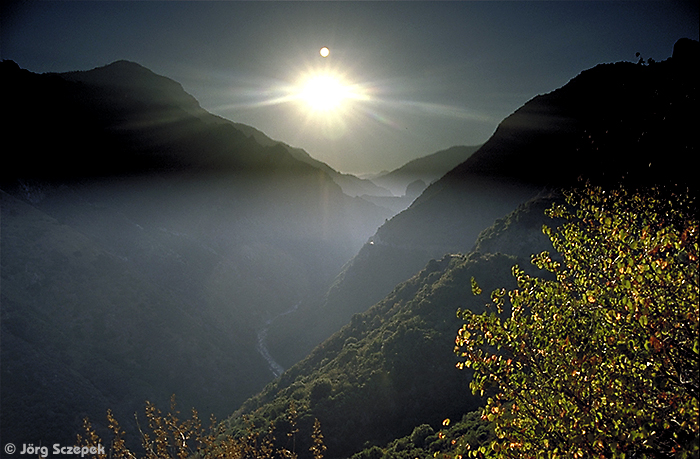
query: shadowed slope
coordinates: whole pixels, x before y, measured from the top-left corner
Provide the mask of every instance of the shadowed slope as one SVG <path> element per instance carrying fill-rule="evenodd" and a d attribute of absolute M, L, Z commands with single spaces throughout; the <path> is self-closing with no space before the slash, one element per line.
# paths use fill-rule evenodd
<path fill-rule="evenodd" d="M 0 170 L 2 194 L 2 360 L 3 364 L 2 437 L 18 442 L 73 442 L 85 412 L 99 424 L 108 406 L 127 410 L 126 420 L 146 399 L 164 401 L 175 392 L 186 410 L 192 406 L 221 417 L 233 411 L 240 403 L 274 377 L 258 341 L 260 329 L 269 319 L 323 288 L 387 216 L 387 212 L 363 200 L 347 196 L 325 171 L 295 159 L 284 144 L 262 144 L 224 119 L 208 114 L 175 82 L 124 60 L 92 71 L 37 75 L 6 61 L 0 65 L 6 140 L 6 166 Z"/>

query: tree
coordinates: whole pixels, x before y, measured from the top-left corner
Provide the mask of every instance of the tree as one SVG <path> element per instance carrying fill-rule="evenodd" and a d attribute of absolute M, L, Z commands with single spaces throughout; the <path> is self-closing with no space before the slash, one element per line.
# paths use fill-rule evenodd
<path fill-rule="evenodd" d="M 566 220 L 557 231 L 544 227 L 560 257 L 544 252 L 531 258 L 534 265 L 551 273 L 548 279 L 528 276 L 517 265 L 512 269 L 519 288 L 507 293 L 504 289 L 493 291 L 489 308 L 496 308 L 481 315 L 467 310 L 458 312 L 466 322 L 457 334 L 455 352 L 464 359 L 457 367 L 474 369 L 471 391 L 488 397 L 482 417 L 494 423 L 497 439 L 489 446 L 497 457 L 594 457 L 599 458 L 698 457 L 699 376 L 698 313 L 698 226 L 696 202 L 686 193 L 656 189 L 628 192 L 623 189 L 608 191 L 588 185 L 566 193 L 568 206 L 553 206 L 546 214 Z M 464 453 L 473 457 L 485 454 L 487 447 Z M 475 295 L 480 290 L 473 279 Z"/>
<path fill-rule="evenodd" d="M 109 409 L 107 415 L 108 427 L 114 438 L 107 444 L 98 436 L 88 419 L 84 419 L 84 435 L 77 435 L 78 454 L 99 459 L 185 459 L 189 458 L 210 459 L 298 459 L 294 450 L 276 446 L 274 424 L 270 423 L 266 431 L 257 430 L 251 421 L 248 425 L 246 433 L 242 436 L 235 437 L 230 433 L 226 422 L 217 423 L 213 416 L 208 433 L 203 427 L 197 411 L 193 409 L 190 419 L 179 419 L 180 413 L 175 406 L 174 395 L 171 399 L 170 411 L 165 415 L 150 402 L 146 402 L 145 414 L 147 423 L 143 426 L 139 423 L 143 453 L 139 456 L 128 448 L 125 441 L 125 433 Z M 323 441 L 320 423 L 317 418 L 314 424 L 312 437 L 313 445 L 310 449 L 313 459 L 322 459 L 326 448 Z M 293 437 L 298 431 L 296 427 L 296 409 L 292 404 L 286 413 L 290 429 L 287 437 Z"/>
<path fill-rule="evenodd" d="M 323 435 L 321 431 L 319 419 L 318 421 L 317 417 L 314 421 L 312 437 L 312 445 L 309 449 L 314 459 L 322 459 L 324 453 L 327 449 L 323 441 Z"/>

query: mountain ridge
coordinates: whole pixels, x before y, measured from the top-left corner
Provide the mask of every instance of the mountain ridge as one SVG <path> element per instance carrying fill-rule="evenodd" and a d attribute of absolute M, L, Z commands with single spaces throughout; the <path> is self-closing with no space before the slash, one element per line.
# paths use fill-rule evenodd
<path fill-rule="evenodd" d="M 480 144 L 475 146 L 454 146 L 410 161 L 400 167 L 393 170 L 371 178 L 373 182 L 391 189 L 395 196 L 400 196 L 405 193 L 407 185 L 417 180 L 422 180 L 428 185 L 435 181 L 455 167 L 463 162 L 476 151 L 480 148 Z"/>
<path fill-rule="evenodd" d="M 207 113 L 179 84 L 131 62 L 120 62 L 92 71 L 37 75 L 11 62 L 0 63 L 4 117 L 7 157 L 14 158 L 0 171 L 1 213 L 2 334 L 2 436 L 19 443 L 43 440 L 70 444 L 86 413 L 103 430 L 105 409 L 118 407 L 131 438 L 137 442 L 137 429 L 130 416 L 146 399 L 166 403 L 169 395 L 176 392 L 182 404 L 224 417 L 275 376 L 259 346 L 259 332 L 267 320 L 325 285 L 390 213 L 362 199 L 344 194 L 340 186 L 323 170 L 295 159 L 282 143 L 261 144 L 228 121 Z M 79 396 L 71 392 L 71 386 L 86 388 Z"/>
<path fill-rule="evenodd" d="M 120 60 L 94 69 L 60 73 L 34 74 L 22 69 L 13 61 L 3 61 L 3 84 L 17 89 L 19 93 L 10 95 L 9 105 L 20 105 L 26 79 L 19 78 L 19 74 L 34 75 L 33 79 L 42 77 L 53 81 L 53 87 L 45 89 L 42 94 L 26 97 L 26 105 L 42 105 L 38 98 L 55 98 L 55 92 L 84 92 L 96 87 L 102 97 L 99 107 L 96 102 L 69 107 L 69 111 L 82 115 L 81 122 L 88 128 L 99 128 L 90 113 L 101 112 L 108 108 L 116 115 L 121 116 L 123 125 L 119 129 L 137 128 L 141 125 L 151 127 L 167 122 L 179 122 L 191 117 L 203 126 L 182 125 L 185 130 L 196 131 L 205 127 L 217 129 L 221 136 L 229 135 L 231 143 L 249 147 L 254 144 L 264 147 L 278 156 L 287 154 L 296 160 L 328 174 L 350 197 L 366 194 L 379 195 L 390 195 L 388 191 L 378 187 L 370 181 L 336 171 L 326 164 L 311 157 L 306 151 L 272 139 L 256 128 L 227 120 L 204 110 L 196 99 L 185 91 L 181 84 L 169 78 L 157 74 L 137 63 L 125 60 Z M 249 158 L 240 165 L 222 156 L 211 158 L 180 158 L 170 155 L 170 170 L 213 168 L 250 167 L 254 162 Z M 98 174 L 132 173 L 139 171 L 135 165 L 121 172 L 112 162 L 109 168 L 96 169 Z M 29 165 L 21 162 L 14 169 L 21 167 L 26 173 L 37 166 L 33 161 Z M 152 151 L 156 156 L 153 167 L 167 158 L 161 152 Z M 33 150 L 47 149 L 48 145 L 41 144 L 32 146 Z M 147 118 L 137 118 L 146 108 L 150 113 Z M 53 171 L 55 176 L 57 164 L 51 164 L 46 173 Z M 83 175 L 96 172 L 94 166 L 83 171 Z M 57 168 L 65 174 L 70 167 L 61 165 Z M 166 143 L 163 138 L 154 138 L 153 143 Z M 61 126 L 53 130 L 60 139 Z M 7 129 L 11 131 L 18 128 L 12 122 Z M 169 132 L 170 136 L 177 138 L 183 134 Z M 19 118 L 31 115 L 21 110 Z M 92 143 L 99 143 L 99 139 L 92 139 Z M 61 119 L 57 113 L 54 118 Z M 148 163 L 142 165 L 148 169 Z M 177 151 L 170 145 L 170 150 Z M 75 161 L 71 166 L 76 167 Z"/>

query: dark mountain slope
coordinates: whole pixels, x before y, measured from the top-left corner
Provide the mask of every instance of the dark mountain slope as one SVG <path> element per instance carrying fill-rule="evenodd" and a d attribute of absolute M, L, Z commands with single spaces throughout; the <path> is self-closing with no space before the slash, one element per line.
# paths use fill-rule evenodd
<path fill-rule="evenodd" d="M 43 134 L 28 137 L 23 146 L 25 151 L 44 152 L 40 157 L 18 157 L 11 173 L 43 177 L 94 176 L 111 176 L 155 170 L 209 170 L 266 167 L 267 162 L 294 159 L 288 165 L 306 164 L 328 175 L 352 197 L 363 194 L 384 195 L 391 194 L 369 181 L 335 171 L 327 165 L 310 157 L 305 151 L 271 139 L 255 128 L 226 120 L 206 112 L 193 97 L 185 92 L 179 83 L 155 73 L 133 62 L 119 61 L 93 70 L 57 74 L 37 75 L 21 70 L 12 61 L 2 62 L 3 86 L 12 90 L 6 92 L 7 106 L 14 108 L 13 115 L 5 118 L 3 128 L 10 132 L 27 132 L 34 128 L 26 122 L 38 115 L 51 122 L 41 125 Z M 67 155 L 55 151 L 54 143 L 69 139 L 73 142 L 73 154 Z M 242 155 L 244 151 L 259 149 L 268 146 L 264 154 Z M 199 149 L 197 156 L 189 154 L 194 147 Z"/>
<path fill-rule="evenodd" d="M 271 139 L 255 128 L 238 123 L 233 123 L 235 127 L 245 134 L 249 137 L 253 137 L 257 142 L 264 146 L 283 145 L 294 158 L 300 161 L 308 164 L 326 173 L 342 188 L 344 193 L 350 196 L 359 196 L 363 195 L 378 196 L 391 196 L 391 192 L 384 188 L 378 186 L 370 180 L 359 178 L 351 174 L 346 174 L 338 172 L 326 164 L 313 158 L 303 149 L 292 147 L 280 142 Z"/>
<path fill-rule="evenodd" d="M 2 329 L 0 346 L 3 372 L 2 409 L 2 437 L 37 442 L 36 432 L 52 433 L 51 441 L 73 442 L 84 412 L 101 422 L 108 407 L 123 407 L 129 420 L 145 399 L 164 400 L 176 392 L 187 411 L 191 405 L 223 417 L 272 379 L 277 368 L 265 353 L 263 333 L 266 322 L 318 290 L 322 290 L 389 214 L 368 202 L 347 196 L 326 172 L 295 159 L 283 144 L 263 145 L 228 121 L 207 113 L 176 83 L 133 63 L 119 62 L 87 72 L 35 75 L 10 62 L 0 64 L 5 162 L 0 172 L 1 205 Z M 44 401 L 51 412 L 41 412 Z"/>
<path fill-rule="evenodd" d="M 325 297 L 309 309 L 309 316 L 323 315 L 330 327 L 316 326 L 317 336 L 308 336 L 306 343 L 293 339 L 280 330 L 276 351 L 288 361 L 294 361 L 353 314 L 363 311 L 388 293 L 396 283 L 407 278 L 432 258 L 438 258 L 447 253 L 463 252 L 470 249 L 480 231 L 543 188 L 573 185 L 579 176 L 601 183 L 625 182 L 629 185 L 674 182 L 696 187 L 695 175 L 690 166 L 698 153 L 696 127 L 699 123 L 697 85 L 699 80 L 697 42 L 680 40 L 674 49 L 674 57 L 648 66 L 628 63 L 604 64 L 583 72 L 560 89 L 534 98 L 503 121 L 489 141 L 465 161 L 434 183 L 407 209 L 384 224 L 336 279 Z"/>
<path fill-rule="evenodd" d="M 474 252 L 467 255 L 447 255 L 439 260 L 432 260 L 416 275 L 397 286 L 389 295 L 365 312 L 354 315 L 348 324 L 320 345 L 306 358 L 291 368 L 262 392 L 245 403 L 237 415 L 246 414 L 260 426 L 275 418 L 281 433 L 285 431 L 284 409 L 293 402 L 299 411 L 300 439 L 308 438 L 314 417 L 321 421 L 329 458 L 348 457 L 370 444 L 383 445 L 395 438 L 409 434 L 417 425 L 429 423 L 437 430 L 445 417 L 458 418 L 464 413 L 481 405 L 481 399 L 472 396 L 468 388 L 470 373 L 455 369 L 454 339 L 461 322 L 455 315 L 457 308 L 483 310 L 484 299 L 473 297 L 469 280 L 475 276 L 486 293 L 498 287 L 514 287 L 511 269 L 514 263 L 528 263 L 530 251 L 552 250 L 551 245 L 541 231 L 542 223 L 557 224 L 543 214 L 556 198 L 544 196 L 519 207 L 515 212 L 499 221 L 479 238 L 479 247 L 490 248 L 500 253 Z M 242 429 L 241 419 L 235 416 L 231 421 L 236 429 Z M 297 451 L 303 456 L 308 446 L 297 442 Z M 526 250 L 520 245 L 523 239 L 530 241 Z"/>
<path fill-rule="evenodd" d="M 162 280 L 142 275 L 128 260 L 106 250 L 89 237 L 1 191 L 2 201 L 2 427 L 3 437 L 19 442 L 69 442 L 74 440 L 83 416 L 88 415 L 100 424 L 104 419 L 105 409 L 110 406 L 133 429 L 133 414 L 146 399 L 166 403 L 171 393 L 176 392 L 186 404 L 196 403 L 204 410 L 221 412 L 220 408 L 256 390 L 270 376 L 266 362 L 257 356 L 254 331 L 242 321 L 221 321 L 201 304 L 194 304 Z M 211 255 L 203 262 L 216 263 L 216 257 Z"/>
<path fill-rule="evenodd" d="M 674 53 L 681 55 L 648 66 L 629 63 L 604 64 L 583 72 L 560 89 L 534 98 L 503 121 L 490 139 L 466 161 L 448 173 L 439 182 L 428 188 L 410 209 L 394 218 L 376 233 L 385 241 L 424 240 L 434 239 L 439 232 L 434 230 L 445 226 L 451 219 L 446 211 L 441 218 L 433 219 L 431 228 L 423 228 L 418 222 L 427 220 L 423 214 L 428 209 L 441 207 L 442 201 L 451 201 L 474 193 L 470 184 L 475 180 L 495 181 L 495 185 L 508 184 L 531 186 L 568 186 L 581 177 L 601 183 L 615 183 L 624 180 L 628 185 L 671 182 L 695 186 L 695 175 L 686 167 L 698 153 L 697 137 L 693 133 L 699 119 L 697 110 L 699 69 L 697 45 L 692 57 L 684 54 L 684 39 L 676 45 Z M 484 181 L 478 189 L 491 188 Z"/>
<path fill-rule="evenodd" d="M 14 154 L 14 166 L 3 171 L 3 178 L 38 178 L 59 180 L 140 174 L 152 172 L 207 171 L 264 169 L 280 162 L 297 168 L 305 165 L 293 160 L 281 145 L 264 147 L 235 128 L 233 124 L 202 110 L 194 98 L 184 92 L 179 84 L 167 78 L 157 75 L 135 63 L 120 61 L 91 71 L 38 75 L 19 69 L 13 62 L 2 62 L 2 71 L 5 105 L 4 109 L 8 115 L 4 120 L 3 129 L 23 138 L 21 154 Z"/>
<path fill-rule="evenodd" d="M 615 182 L 624 176 L 629 184 L 668 181 L 693 182 L 688 171 L 679 170 L 677 166 L 698 153 L 690 133 L 698 118 L 693 109 L 697 103 L 697 72 L 687 71 L 672 58 L 664 62 L 646 66 L 629 63 L 604 64 L 582 73 L 558 91 L 534 98 L 502 123 L 492 139 L 481 148 L 468 163 L 453 171 L 454 176 L 474 174 L 515 179 L 554 185 L 569 183 L 580 175 L 599 182 Z M 497 139 L 508 139 L 508 148 Z"/>
<path fill-rule="evenodd" d="M 24 197 L 57 194 L 62 204 L 51 211 L 73 207 L 72 213 L 78 212 L 78 203 L 97 199 L 104 206 L 113 205 L 138 224 L 151 217 L 161 219 L 156 226 L 210 241 L 214 231 L 216 240 L 226 244 L 233 233 L 242 241 L 249 236 L 281 244 L 305 258 L 312 258 L 326 278 L 341 267 L 388 215 L 388 211 L 360 199 L 347 197 L 325 172 L 295 159 L 283 144 L 260 145 L 252 135 L 248 137 L 232 123 L 207 113 L 177 83 L 130 62 L 121 61 L 95 70 L 57 75 L 36 75 L 20 69 L 12 62 L 2 62 L 4 110 L 6 114 L 4 127 L 9 139 L 23 139 L 9 148 L 7 156 L 13 158 L 12 167 L 2 168 L 0 184 L 4 190 Z M 119 194 L 108 193 L 112 183 L 119 183 Z M 199 220 L 187 220 L 185 210 L 199 216 Z M 64 200 L 66 186 L 79 187 L 70 192 Z M 97 194 L 91 184 L 97 184 L 103 190 Z M 103 240 L 112 245 L 114 234 Z M 221 224 L 234 226 L 225 231 Z"/>
<path fill-rule="evenodd" d="M 108 177 L 121 181 L 123 191 L 130 188 L 122 181 L 135 179 L 139 190 L 158 190 L 153 199 L 166 201 L 149 211 L 167 207 L 167 196 L 195 196 L 203 200 L 196 205 L 212 210 L 218 206 L 237 212 L 255 226 L 254 235 L 281 235 L 281 239 L 304 239 L 315 252 L 320 245 L 341 247 L 342 259 L 347 260 L 387 216 L 388 212 L 360 199 L 346 197 L 325 171 L 329 167 L 311 159 L 319 168 L 295 159 L 288 146 L 267 139 L 264 145 L 255 140 L 263 135 L 252 128 L 244 132 L 239 125 L 209 114 L 175 82 L 131 62 L 120 61 L 104 67 L 84 72 L 38 75 L 20 69 L 13 62 L 1 62 L 5 118 L 3 128 L 10 138 L 22 139 L 23 143 L 9 148 L 7 156 L 13 158 L 12 167 L 3 168 L 0 177 L 3 189 L 25 197 L 40 190 L 44 194 L 61 186 L 84 186 Z M 219 193 L 208 199 L 207 192 Z M 171 216 L 177 209 L 167 209 Z M 197 214 L 208 214 L 200 209 Z"/>
<path fill-rule="evenodd" d="M 147 104 L 154 106 L 167 107 L 175 106 L 193 115 L 200 116 L 212 116 L 202 109 L 196 99 L 185 92 L 181 85 L 175 81 L 155 73 L 137 63 L 124 60 L 120 60 L 107 65 L 87 71 L 76 71 L 57 74 L 65 80 L 97 86 L 104 88 L 110 88 L 114 93 L 114 97 L 129 99 L 134 103 Z M 109 102 L 105 99 L 105 105 Z"/>

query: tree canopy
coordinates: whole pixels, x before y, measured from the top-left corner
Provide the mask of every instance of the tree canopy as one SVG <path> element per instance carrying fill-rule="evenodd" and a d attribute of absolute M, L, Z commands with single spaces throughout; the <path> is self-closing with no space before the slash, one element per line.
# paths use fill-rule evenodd
<path fill-rule="evenodd" d="M 490 452 L 499 457 L 612 457 L 698 457 L 699 376 L 698 313 L 698 228 L 696 201 L 688 193 L 659 189 L 628 191 L 622 188 L 607 190 L 587 185 L 566 193 L 567 205 L 554 205 L 547 215 L 564 219 L 564 224 L 556 230 L 543 227 L 559 256 L 543 252 L 532 257 L 533 264 L 549 273 L 541 278 L 527 275 L 516 265 L 512 271 L 519 287 L 511 291 L 494 290 L 487 313 L 479 314 L 466 310 L 458 312 L 466 322 L 457 334 L 455 351 L 462 359 L 457 367 L 474 369 L 471 390 L 488 398 L 482 416 L 495 424 L 496 438 L 488 448 L 470 449 L 466 445 L 463 454 L 474 458 Z M 478 279 L 472 281 L 474 294 L 479 294 Z"/>

